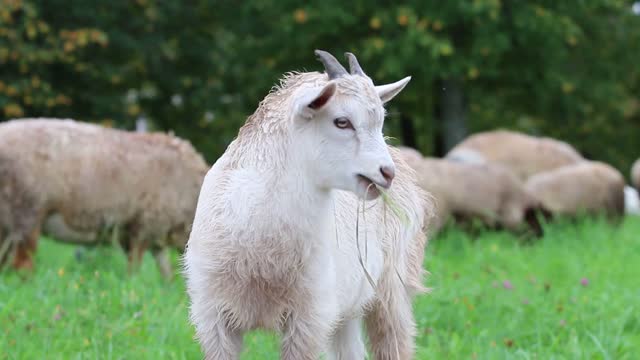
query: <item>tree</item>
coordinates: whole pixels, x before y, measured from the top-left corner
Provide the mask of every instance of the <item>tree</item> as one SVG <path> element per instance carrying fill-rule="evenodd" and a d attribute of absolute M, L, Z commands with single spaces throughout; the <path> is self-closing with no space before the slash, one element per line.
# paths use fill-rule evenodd
<path fill-rule="evenodd" d="M 318 47 L 339 56 L 347 50 L 357 55 L 365 71 L 378 83 L 387 83 L 411 74 L 411 84 L 388 107 L 387 133 L 427 154 L 441 154 L 469 132 L 502 127 L 551 136 L 571 142 L 582 151 L 626 169 L 636 155 L 634 142 L 640 135 L 639 94 L 640 17 L 631 13 L 631 1 L 605 0 L 575 2 L 492 0 L 373 3 L 361 0 L 344 3 L 336 0 L 304 4 L 288 0 L 270 0 L 241 2 L 202 0 L 185 3 L 150 0 L 98 2 L 94 3 L 77 0 L 0 0 L 0 108 L 4 118 L 26 115 L 68 116 L 133 129 L 137 117 L 146 117 L 156 129 L 171 130 L 191 140 L 212 161 L 223 152 L 243 122 L 285 71 L 322 69 L 312 51 Z"/>

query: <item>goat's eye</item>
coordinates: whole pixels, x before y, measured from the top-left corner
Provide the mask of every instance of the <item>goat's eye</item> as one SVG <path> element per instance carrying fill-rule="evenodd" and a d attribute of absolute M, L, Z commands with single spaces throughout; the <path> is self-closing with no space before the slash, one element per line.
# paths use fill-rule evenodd
<path fill-rule="evenodd" d="M 342 129 L 354 129 L 353 126 L 348 118 L 344 117 L 340 117 L 335 119 L 334 120 L 334 124 L 337 128 Z"/>

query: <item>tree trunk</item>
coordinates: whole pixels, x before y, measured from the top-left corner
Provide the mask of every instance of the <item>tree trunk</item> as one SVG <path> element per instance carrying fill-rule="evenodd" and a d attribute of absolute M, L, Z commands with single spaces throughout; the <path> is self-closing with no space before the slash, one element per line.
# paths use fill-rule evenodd
<path fill-rule="evenodd" d="M 402 140 L 403 145 L 416 149 L 417 148 L 416 143 L 415 129 L 412 118 L 407 115 L 406 113 L 402 113 L 400 117 L 400 124 Z"/>
<path fill-rule="evenodd" d="M 443 152 L 447 152 L 466 137 L 467 133 L 466 120 L 467 113 L 466 102 L 461 82 L 455 79 L 445 79 L 440 82 L 440 102 L 439 106 L 440 118 L 440 129 Z"/>

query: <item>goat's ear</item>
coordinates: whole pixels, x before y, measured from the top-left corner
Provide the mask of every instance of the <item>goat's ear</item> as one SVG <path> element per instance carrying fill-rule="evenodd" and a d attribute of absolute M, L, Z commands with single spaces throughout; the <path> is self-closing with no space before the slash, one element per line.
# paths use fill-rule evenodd
<path fill-rule="evenodd" d="M 409 76 L 403 79 L 393 83 L 384 85 L 380 85 L 375 87 L 377 93 L 384 104 L 394 98 L 398 93 L 400 93 L 407 84 L 412 78 Z"/>
<path fill-rule="evenodd" d="M 327 104 L 334 95 L 336 91 L 336 84 L 333 82 L 328 82 L 325 86 L 315 97 L 315 98 L 308 103 L 307 107 L 313 110 L 318 110 Z"/>
<path fill-rule="evenodd" d="M 314 117 L 316 113 L 324 107 L 332 99 L 336 92 L 336 86 L 335 82 L 331 81 L 321 88 L 319 87 L 305 90 L 304 93 L 299 100 L 297 100 L 296 108 L 299 116 L 303 118 L 310 119 Z"/>

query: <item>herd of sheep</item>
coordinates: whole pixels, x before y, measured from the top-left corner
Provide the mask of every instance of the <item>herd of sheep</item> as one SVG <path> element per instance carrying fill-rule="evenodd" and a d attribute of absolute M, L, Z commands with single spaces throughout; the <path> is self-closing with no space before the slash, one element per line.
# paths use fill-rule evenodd
<path fill-rule="evenodd" d="M 603 214 L 613 219 L 626 213 L 638 213 L 638 191 L 627 185 L 623 174 L 608 164 L 583 158 L 578 151 L 568 144 L 554 139 L 532 136 L 505 130 L 497 130 L 474 134 L 457 145 L 442 159 L 423 157 L 416 149 L 401 147 L 404 158 L 416 170 L 419 184 L 436 199 L 436 218 L 428 225 L 429 231 L 436 232 L 451 218 L 458 220 L 478 219 L 488 226 L 497 226 L 516 231 L 529 229 L 537 234 L 541 232 L 540 220 L 558 216 L 574 216 L 588 214 Z M 634 165 L 631 172 L 633 186 L 640 189 L 640 159 Z"/>
<path fill-rule="evenodd" d="M 399 94 L 411 78 L 377 87 L 348 52 L 349 72 L 329 52 L 315 51 L 326 72 L 291 73 L 259 104 L 221 158 L 211 167 L 189 142 L 169 134 L 129 132 L 71 120 L 53 119 L 15 119 L 0 124 L 0 264 L 30 269 L 41 233 L 62 241 L 88 245 L 113 243 L 126 250 L 131 270 L 138 267 L 146 249 L 152 252 L 164 277 L 173 274 L 168 257 L 170 247 L 183 252 L 184 274 L 191 303 L 190 316 L 207 359 L 235 359 L 241 351 L 243 332 L 257 328 L 275 329 L 283 334 L 281 354 L 283 359 L 313 359 L 323 351 L 331 358 L 363 358 L 366 353 L 359 322 L 364 319 L 375 359 L 411 359 L 416 331 L 411 306 L 412 297 L 423 290 L 423 254 L 427 239 L 451 219 L 458 221 L 478 219 L 488 226 L 542 233 L 541 218 L 603 212 L 612 218 L 638 210 L 638 194 L 614 167 L 584 158 L 565 142 L 502 130 L 479 133 L 468 137 L 441 159 L 425 157 L 413 148 L 387 146 L 383 137 L 384 104 Z M 640 159 L 631 170 L 632 185 L 640 189 Z"/>

